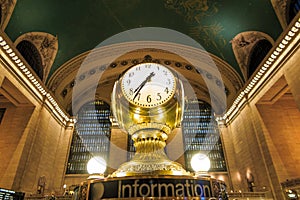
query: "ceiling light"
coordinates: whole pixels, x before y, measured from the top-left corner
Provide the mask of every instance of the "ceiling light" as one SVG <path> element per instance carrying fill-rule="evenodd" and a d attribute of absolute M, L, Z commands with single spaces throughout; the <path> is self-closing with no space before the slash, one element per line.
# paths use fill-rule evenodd
<path fill-rule="evenodd" d="M 288 44 L 288 40 L 287 42 L 284 38 L 281 42 L 283 42 L 281 43 L 285 45 Z"/>
<path fill-rule="evenodd" d="M 285 45 L 281 43 L 280 42 L 279 46 L 281 49 L 285 48 Z"/>
<path fill-rule="evenodd" d="M 291 31 L 290 32 L 289 30 L 288 35 L 292 37 L 293 35 L 294 37 L 295 33 Z"/>
<path fill-rule="evenodd" d="M 287 35 L 286 34 L 285 38 L 287 41 L 291 40 L 291 37 Z"/>
<path fill-rule="evenodd" d="M 1 47 L 2 46 L 6 45 L 6 42 L 3 40 L 4 41 L 0 42 Z"/>
<path fill-rule="evenodd" d="M 294 27 L 293 26 L 291 30 L 295 33 L 298 31 L 298 28 Z M 1 43 L 0 42 L 0 44 L 1 44 Z"/>
<path fill-rule="evenodd" d="M 6 45 L 2 48 L 6 50 L 10 48 L 9 45 Z"/>

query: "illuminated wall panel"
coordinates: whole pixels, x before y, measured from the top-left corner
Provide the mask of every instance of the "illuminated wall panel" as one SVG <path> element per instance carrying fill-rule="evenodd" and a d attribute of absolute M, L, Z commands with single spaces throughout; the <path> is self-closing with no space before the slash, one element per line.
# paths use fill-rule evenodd
<path fill-rule="evenodd" d="M 205 154 L 209 157 L 211 162 L 211 166 L 210 171 L 215 172 L 222 171 L 226 171 L 226 167 L 224 155 L 222 145 L 218 128 L 211 109 L 211 106 L 205 102 L 199 100 L 197 101 L 191 101 L 187 104 L 187 108 L 184 114 L 182 125 L 182 131 L 184 140 L 184 144 L 186 167 L 187 171 L 193 171 L 190 164 L 190 161 L 193 155 L 197 153 L 201 153 Z"/>
<path fill-rule="evenodd" d="M 110 106 L 103 101 L 99 100 L 94 102 L 86 104 L 81 108 L 77 117 L 77 121 L 74 132 L 71 146 L 67 169 L 67 174 L 86 174 L 87 172 L 86 166 L 89 159 L 95 156 L 102 156 L 106 160 L 108 159 L 111 128 L 110 117 Z"/>

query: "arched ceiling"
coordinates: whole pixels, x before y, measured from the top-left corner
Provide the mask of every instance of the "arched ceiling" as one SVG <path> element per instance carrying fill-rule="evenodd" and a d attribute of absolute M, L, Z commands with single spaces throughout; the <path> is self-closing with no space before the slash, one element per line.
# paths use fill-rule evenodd
<path fill-rule="evenodd" d="M 28 32 L 39 31 L 49 33 L 58 37 L 58 52 L 49 76 L 62 65 L 69 60 L 77 55 L 92 49 L 100 43 L 110 37 L 123 31 L 135 28 L 144 27 L 160 27 L 175 30 L 188 35 L 202 45 L 206 50 L 222 59 L 228 63 L 239 73 L 240 72 L 232 51 L 230 42 L 234 36 L 241 32 L 248 31 L 260 31 L 270 35 L 275 41 L 282 31 L 280 24 L 275 14 L 270 0 L 251 0 L 247 1 L 235 0 L 226 1 L 224 0 L 83 0 L 72 0 L 67 1 L 55 0 L 48 1 L 26 0 L 27 1 L 18 0 L 8 25 L 5 30 L 9 37 L 14 41 L 21 35 Z"/>

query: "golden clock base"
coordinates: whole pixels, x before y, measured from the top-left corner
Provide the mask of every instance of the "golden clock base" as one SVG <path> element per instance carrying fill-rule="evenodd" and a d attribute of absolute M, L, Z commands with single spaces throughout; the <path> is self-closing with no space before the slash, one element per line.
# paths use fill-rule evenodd
<path fill-rule="evenodd" d="M 132 160 L 121 165 L 119 169 L 112 174 L 111 177 L 126 177 L 131 176 L 160 175 L 189 175 L 191 174 L 184 169 L 183 169 L 181 165 L 178 163 L 168 160 L 159 161 L 154 163 L 147 163 L 139 161 L 136 161 Z"/>
<path fill-rule="evenodd" d="M 190 173 L 185 170 L 179 163 L 172 161 L 168 158 L 164 151 L 164 148 L 166 144 L 162 138 L 158 138 L 150 137 L 151 138 L 140 139 L 135 141 L 136 153 L 132 159 L 132 160 L 121 165 L 118 170 L 113 173 L 110 177 L 138 176 L 141 175 L 190 175 Z"/>

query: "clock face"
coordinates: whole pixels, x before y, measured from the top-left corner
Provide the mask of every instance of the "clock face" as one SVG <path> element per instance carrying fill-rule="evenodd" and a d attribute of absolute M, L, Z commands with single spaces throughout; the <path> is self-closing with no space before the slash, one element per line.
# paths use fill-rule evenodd
<path fill-rule="evenodd" d="M 133 104 L 142 107 L 149 108 L 164 104 L 166 102 L 172 98 L 175 92 L 176 84 L 174 75 L 168 68 L 160 64 L 154 63 L 141 63 L 129 69 L 123 76 L 121 80 L 121 85 L 122 91 L 126 99 Z"/>

